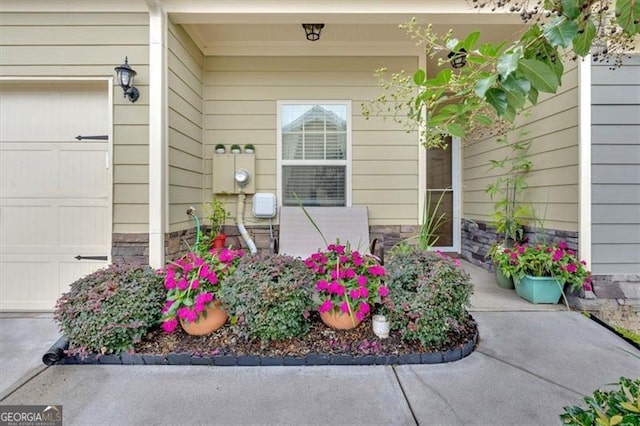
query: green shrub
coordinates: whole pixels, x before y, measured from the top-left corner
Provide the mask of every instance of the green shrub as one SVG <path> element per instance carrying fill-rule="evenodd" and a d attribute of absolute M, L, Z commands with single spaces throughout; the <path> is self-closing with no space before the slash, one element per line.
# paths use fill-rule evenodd
<path fill-rule="evenodd" d="M 140 341 L 147 331 L 158 324 L 161 314 L 165 293 L 161 278 L 150 267 L 141 265 L 112 265 L 84 277 L 71 284 L 70 291 L 62 295 L 56 303 L 54 319 L 58 322 L 60 330 L 69 340 L 69 353 L 85 354 L 89 352 L 95 352 L 103 354 L 118 353 L 132 350 L 134 344 Z"/>
<path fill-rule="evenodd" d="M 240 336 L 251 340 L 258 339 L 263 341 L 278 340 L 304 335 L 309 329 L 308 315 L 313 306 L 311 299 L 311 287 L 313 283 L 313 274 L 300 259 L 282 255 L 267 255 L 246 257 L 241 259 L 235 272 L 227 277 L 221 295 L 221 300 L 231 318 L 231 322 Z"/>
<path fill-rule="evenodd" d="M 640 379 L 632 380 L 628 378 L 621 377 L 619 381 L 619 388 L 610 391 L 596 390 L 593 395 L 584 397 L 587 407 L 583 408 L 578 406 L 564 406 L 565 413 L 560 415 L 563 424 L 580 426 L 595 425 L 622 425 L 636 426 L 640 424 Z"/>
<path fill-rule="evenodd" d="M 386 310 L 391 320 L 392 329 L 398 330 L 404 340 L 417 341 L 427 347 L 441 345 L 447 341 L 449 333 L 461 330 L 468 315 L 465 308 L 469 303 L 472 287 L 469 276 L 459 265 L 458 261 L 442 254 L 426 251 L 416 246 L 400 245 L 392 251 L 386 264 L 390 294 L 385 303 Z"/>

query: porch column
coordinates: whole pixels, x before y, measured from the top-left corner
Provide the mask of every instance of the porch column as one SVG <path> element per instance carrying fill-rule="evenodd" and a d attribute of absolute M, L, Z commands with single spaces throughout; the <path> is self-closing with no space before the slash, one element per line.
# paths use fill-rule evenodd
<path fill-rule="evenodd" d="M 586 261 L 591 269 L 591 216 L 591 133 L 591 76 L 592 62 L 590 54 L 583 59 L 578 61 L 579 113 L 578 125 L 579 127 L 579 225 L 578 246 L 580 258 Z"/>
<path fill-rule="evenodd" d="M 167 215 L 167 130 L 166 125 L 167 121 L 166 60 L 167 15 L 158 3 L 148 0 L 149 13 L 149 155 L 149 264 L 154 268 L 159 268 L 164 265 L 165 249 L 164 243 Z"/>

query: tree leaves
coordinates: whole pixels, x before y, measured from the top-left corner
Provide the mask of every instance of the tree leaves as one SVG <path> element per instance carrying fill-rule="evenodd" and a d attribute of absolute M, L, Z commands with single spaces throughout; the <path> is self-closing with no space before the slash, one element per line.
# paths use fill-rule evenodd
<path fill-rule="evenodd" d="M 463 42 L 463 47 L 467 52 L 471 52 L 474 48 L 476 44 L 480 37 L 480 31 L 476 31 L 471 33 L 467 36 Z"/>
<path fill-rule="evenodd" d="M 476 83 L 475 90 L 476 95 L 481 98 L 485 98 L 485 93 L 486 95 L 487 90 L 493 86 L 497 80 L 497 75 L 491 75 L 483 78 L 479 78 Z"/>
<path fill-rule="evenodd" d="M 559 46 L 566 48 L 569 46 L 578 33 L 578 24 L 571 20 L 567 20 L 564 16 L 555 18 L 545 26 L 543 32 L 545 37 L 553 47 Z"/>
<path fill-rule="evenodd" d="M 426 79 L 426 74 L 425 70 L 421 69 L 418 69 L 414 74 L 413 79 L 416 85 L 421 86 L 425 85 Z"/>
<path fill-rule="evenodd" d="M 507 109 L 508 104 L 507 97 L 506 93 L 500 89 L 496 88 L 490 88 L 486 93 L 485 99 L 496 111 L 499 116 L 503 116 Z"/>
<path fill-rule="evenodd" d="M 553 70 L 546 64 L 540 61 L 533 59 L 522 59 L 519 63 L 518 70 L 524 78 L 528 79 L 531 83 L 532 87 L 541 92 L 555 93 L 559 84 L 559 79 Z"/>
<path fill-rule="evenodd" d="M 412 99 L 402 105 L 409 108 L 408 120 L 426 125 L 427 133 L 440 134 L 447 132 L 458 136 L 467 133 L 478 126 L 491 126 L 497 122 L 513 121 L 527 104 L 537 105 L 540 92 L 557 93 L 564 74 L 563 59 L 571 48 L 580 57 L 589 53 L 604 18 L 611 20 L 618 28 L 611 28 L 603 37 L 615 40 L 625 34 L 638 34 L 640 29 L 640 0 L 616 0 L 616 17 L 604 6 L 590 8 L 594 3 L 581 0 L 543 0 L 541 8 L 554 12 L 549 20 L 533 20 L 518 40 L 498 43 L 480 42 L 482 37 L 480 31 L 474 31 L 460 39 L 454 38 L 450 32 L 443 36 L 436 36 L 429 27 L 417 37 L 427 46 L 427 51 L 433 55 L 444 50 L 457 52 L 464 48 L 467 53 L 467 66 L 454 70 L 445 66 L 439 69 L 439 74 L 429 77 L 424 70 L 419 70 L 407 78 L 408 84 L 398 90 Z M 426 117 L 419 114 L 425 107 L 428 112 Z M 404 80 L 398 78 L 389 87 Z M 489 105 L 493 111 L 486 113 Z"/>
<path fill-rule="evenodd" d="M 499 57 L 496 67 L 499 73 L 502 78 L 507 78 L 510 74 L 516 70 L 518 65 L 518 61 L 523 57 L 523 48 L 520 46 L 509 53 L 505 53 Z"/>
<path fill-rule="evenodd" d="M 630 35 L 637 35 L 640 31 L 640 1 L 636 0 L 617 0 L 615 9 L 618 24 L 621 26 L 625 34 Z"/>
<path fill-rule="evenodd" d="M 499 84 L 500 88 L 505 92 L 509 106 L 515 109 L 520 109 L 525 103 L 527 99 L 526 96 L 532 84 L 527 80 L 523 79 L 517 79 L 511 75 Z"/>
<path fill-rule="evenodd" d="M 590 52 L 590 48 L 593 40 L 596 34 L 596 28 L 591 20 L 587 20 L 585 24 L 582 32 L 577 34 L 577 35 L 573 41 L 573 49 L 576 54 L 582 57 L 586 56 Z"/>
<path fill-rule="evenodd" d="M 453 73 L 452 69 L 444 69 L 437 74 L 435 78 L 426 80 L 425 85 L 428 87 L 446 86 L 451 80 Z"/>
<path fill-rule="evenodd" d="M 466 135 L 465 129 L 462 125 L 455 123 L 449 123 L 447 126 L 448 133 L 452 136 L 457 137 L 464 138 Z"/>
<path fill-rule="evenodd" d="M 579 6 L 577 0 L 561 0 L 562 7 L 562 11 L 563 15 L 572 20 L 578 18 L 580 11 Z"/>

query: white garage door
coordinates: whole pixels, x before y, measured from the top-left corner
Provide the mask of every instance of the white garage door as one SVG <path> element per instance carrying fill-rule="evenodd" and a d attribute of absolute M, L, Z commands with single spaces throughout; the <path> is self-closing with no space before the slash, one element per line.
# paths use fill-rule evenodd
<path fill-rule="evenodd" d="M 76 279 L 108 264 L 111 241 L 111 174 L 108 156 L 109 111 L 107 82 L 64 83 L 60 82 L 5 82 L 0 83 L 0 311 L 25 311 L 52 310 L 58 297 Z M 77 136 L 101 136 L 103 138 L 76 140 Z"/>

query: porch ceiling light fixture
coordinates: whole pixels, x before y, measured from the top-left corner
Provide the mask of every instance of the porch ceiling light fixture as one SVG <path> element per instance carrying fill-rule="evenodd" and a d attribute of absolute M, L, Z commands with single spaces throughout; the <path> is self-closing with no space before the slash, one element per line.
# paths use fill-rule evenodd
<path fill-rule="evenodd" d="M 324 27 L 324 23 L 303 23 L 302 26 L 305 31 L 307 40 L 311 41 L 315 41 L 319 40 L 321 31 Z"/>
<path fill-rule="evenodd" d="M 129 58 L 125 57 L 125 62 L 122 64 L 114 68 L 117 74 L 118 82 L 122 88 L 124 92 L 124 97 L 129 99 L 133 103 L 137 101 L 139 97 L 139 93 L 138 89 L 134 87 L 134 78 L 138 73 L 130 67 L 128 63 L 128 59 Z"/>
<path fill-rule="evenodd" d="M 450 63 L 453 68 L 458 69 L 456 68 L 461 68 L 465 66 L 467 62 L 466 60 L 467 52 L 464 48 L 461 48 L 460 50 L 456 52 L 452 51 L 448 54 L 448 58 L 450 59 Z"/>

